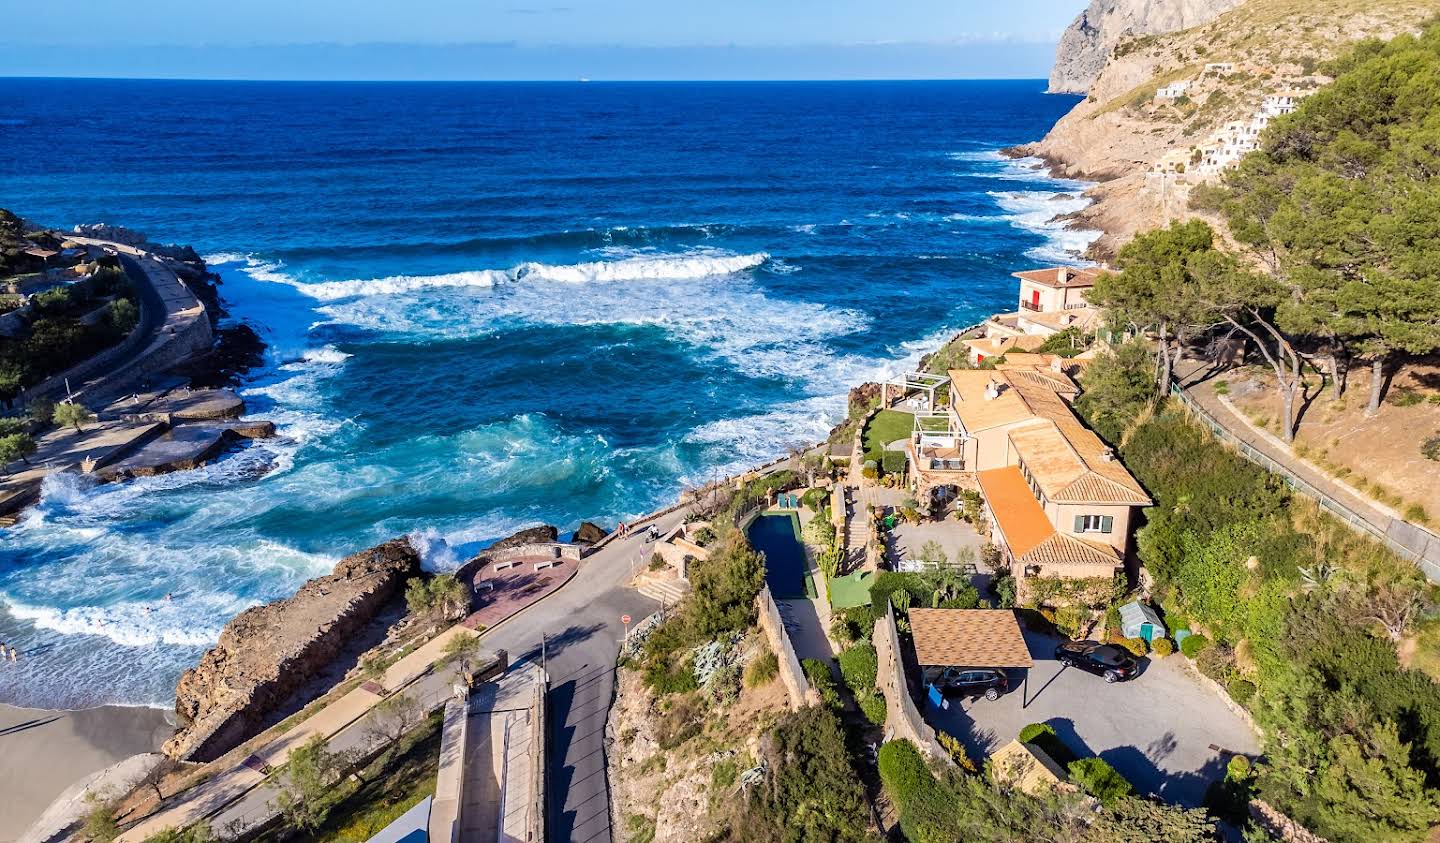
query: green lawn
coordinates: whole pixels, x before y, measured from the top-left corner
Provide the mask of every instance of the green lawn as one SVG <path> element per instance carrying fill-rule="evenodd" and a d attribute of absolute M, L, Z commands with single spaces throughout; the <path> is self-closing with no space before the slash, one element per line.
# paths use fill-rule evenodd
<path fill-rule="evenodd" d="M 845 576 L 829 580 L 829 597 L 832 610 L 870 604 L 871 600 L 869 589 L 874 581 L 874 574 L 870 572 L 858 572 Z"/>
<path fill-rule="evenodd" d="M 864 459 L 880 461 L 886 444 L 902 439 L 908 439 L 913 430 L 914 420 L 913 414 L 887 409 L 879 412 L 868 424 L 863 435 Z"/>

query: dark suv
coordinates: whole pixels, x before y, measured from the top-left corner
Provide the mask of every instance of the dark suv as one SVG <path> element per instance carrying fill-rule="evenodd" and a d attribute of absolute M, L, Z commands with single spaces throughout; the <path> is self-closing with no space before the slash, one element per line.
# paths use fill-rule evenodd
<path fill-rule="evenodd" d="M 1090 641 L 1065 642 L 1056 648 L 1054 657 L 1066 666 L 1073 666 L 1104 678 L 1106 682 L 1112 683 L 1133 678 L 1138 672 L 1138 666 L 1134 657 L 1128 652 L 1116 646 Z"/>
<path fill-rule="evenodd" d="M 992 669 L 965 669 L 952 667 L 944 669 L 934 681 L 935 685 L 948 694 L 971 697 L 983 696 L 988 700 L 995 700 L 1008 690 L 1008 679 L 1004 671 Z"/>

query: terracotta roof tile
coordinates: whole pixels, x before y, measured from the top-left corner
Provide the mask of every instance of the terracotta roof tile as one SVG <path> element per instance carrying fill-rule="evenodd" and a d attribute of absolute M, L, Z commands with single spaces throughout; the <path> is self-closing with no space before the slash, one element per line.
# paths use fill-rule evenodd
<path fill-rule="evenodd" d="M 1106 273 L 1103 269 L 1092 267 L 1052 267 L 1011 273 L 1013 277 L 1056 288 L 1065 287 L 1084 287 L 1093 286 L 1097 278 Z"/>
<path fill-rule="evenodd" d="M 979 472 L 977 477 L 986 501 L 1012 554 L 1021 556 L 1054 534 L 1055 530 L 1018 468 L 1008 466 Z"/>

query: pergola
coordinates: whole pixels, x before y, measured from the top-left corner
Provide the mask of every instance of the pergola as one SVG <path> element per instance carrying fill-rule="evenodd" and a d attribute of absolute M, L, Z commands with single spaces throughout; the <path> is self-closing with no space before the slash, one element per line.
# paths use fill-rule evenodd
<path fill-rule="evenodd" d="M 927 400 L 926 410 L 933 410 L 935 406 L 935 393 L 938 388 L 948 382 L 948 376 L 919 372 L 908 372 L 882 383 L 882 407 L 889 407 L 891 403 L 890 391 L 892 387 L 898 389 L 897 400 L 906 397 L 912 390 L 925 392 Z"/>

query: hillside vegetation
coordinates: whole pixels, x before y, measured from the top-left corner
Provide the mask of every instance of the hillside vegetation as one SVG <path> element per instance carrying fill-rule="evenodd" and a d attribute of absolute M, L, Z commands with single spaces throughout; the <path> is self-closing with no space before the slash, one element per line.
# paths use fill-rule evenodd
<path fill-rule="evenodd" d="M 1347 50 L 1354 42 L 1370 37 L 1385 38 L 1415 30 L 1440 11 L 1440 0 L 1251 0 L 1198 27 L 1166 34 L 1139 36 L 1120 42 L 1087 96 L 1040 141 L 1022 149 L 1046 159 L 1067 175 L 1105 181 L 1090 194 L 1098 201 L 1081 214 L 1080 223 L 1106 232 L 1094 248 L 1099 255 L 1110 255 L 1140 229 L 1191 215 L 1181 192 L 1146 179 L 1149 168 L 1168 154 L 1189 151 L 1228 121 L 1250 118 L 1266 94 L 1311 76 L 1322 64 Z M 1159 86 L 1182 79 L 1197 79 L 1196 95 L 1174 102 L 1152 102 Z M 1240 66 L 1228 75 L 1200 78 L 1205 63 L 1230 61 Z"/>

